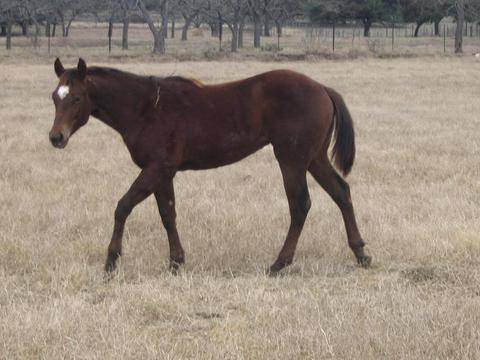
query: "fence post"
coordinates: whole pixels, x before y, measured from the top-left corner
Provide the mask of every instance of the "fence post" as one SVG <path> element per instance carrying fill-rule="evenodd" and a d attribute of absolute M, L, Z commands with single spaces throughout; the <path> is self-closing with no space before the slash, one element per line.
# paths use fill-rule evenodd
<path fill-rule="evenodd" d="M 352 51 L 354 47 L 355 36 L 356 28 L 356 22 L 355 22 L 353 30 L 352 43 Z"/>
<path fill-rule="evenodd" d="M 395 31 L 395 22 L 392 22 L 392 52 L 394 51 L 394 47 Z"/>
<path fill-rule="evenodd" d="M 48 55 L 50 55 L 51 51 L 51 28 L 50 21 L 47 21 L 46 28 L 47 32 L 48 44 Z"/>
<path fill-rule="evenodd" d="M 333 23 L 332 42 L 332 49 L 334 53 L 335 51 L 335 20 Z"/>
<path fill-rule="evenodd" d="M 11 50 L 12 46 L 12 39 L 11 41 L 12 35 L 12 23 L 11 16 L 12 15 L 8 14 L 7 25 L 7 33 L 6 44 L 6 48 L 7 50 Z"/>
<path fill-rule="evenodd" d="M 108 36 L 109 44 L 108 43 L 109 49 L 109 53 L 111 53 L 112 47 L 112 42 L 113 26 L 113 22 L 111 17 L 109 20 Z"/>
<path fill-rule="evenodd" d="M 446 26 L 447 25 L 443 24 L 443 41 L 444 49 L 444 53 L 446 53 Z"/>

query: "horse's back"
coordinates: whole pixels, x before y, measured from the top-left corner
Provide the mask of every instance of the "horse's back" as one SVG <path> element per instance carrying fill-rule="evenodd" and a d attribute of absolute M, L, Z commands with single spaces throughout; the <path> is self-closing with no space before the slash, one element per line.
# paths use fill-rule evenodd
<path fill-rule="evenodd" d="M 333 106 L 323 86 L 307 76 L 288 70 L 274 70 L 241 80 L 222 84 L 198 86 L 195 110 L 188 116 L 192 118 L 187 127 L 186 155 L 188 159 L 182 168 L 206 168 L 224 165 L 235 162 L 249 155 L 269 143 L 286 150 L 310 153 L 318 151 L 319 144 L 324 142 L 328 134 L 333 116 Z"/>

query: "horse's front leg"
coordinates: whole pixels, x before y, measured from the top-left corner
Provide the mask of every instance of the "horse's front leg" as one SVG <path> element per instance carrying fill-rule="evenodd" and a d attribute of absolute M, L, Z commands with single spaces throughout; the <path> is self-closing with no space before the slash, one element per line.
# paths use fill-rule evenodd
<path fill-rule="evenodd" d="M 122 254 L 122 239 L 126 220 L 133 208 L 153 193 L 153 192 L 158 186 L 160 179 L 158 168 L 151 167 L 143 169 L 128 191 L 121 199 L 118 203 L 115 212 L 115 217 L 114 228 L 111 241 L 108 247 L 108 253 L 104 271 L 111 272 L 115 270 L 117 258 Z"/>
<path fill-rule="evenodd" d="M 176 226 L 176 221 L 175 200 L 173 182 L 173 176 L 165 176 L 162 180 L 158 189 L 154 192 L 161 218 L 168 237 L 170 252 L 170 269 L 175 273 L 179 266 L 185 262 L 185 254 L 180 241 Z"/>

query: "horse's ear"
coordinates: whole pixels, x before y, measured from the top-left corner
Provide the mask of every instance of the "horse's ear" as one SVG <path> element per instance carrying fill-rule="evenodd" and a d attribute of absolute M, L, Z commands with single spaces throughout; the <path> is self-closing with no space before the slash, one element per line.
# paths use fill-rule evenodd
<path fill-rule="evenodd" d="M 77 67 L 78 77 L 80 80 L 84 80 L 86 76 L 87 70 L 87 66 L 85 61 L 81 58 L 80 57 Z"/>
<path fill-rule="evenodd" d="M 65 70 L 59 58 L 58 58 L 55 60 L 54 67 L 56 75 L 60 78 L 61 76 L 65 71 Z"/>

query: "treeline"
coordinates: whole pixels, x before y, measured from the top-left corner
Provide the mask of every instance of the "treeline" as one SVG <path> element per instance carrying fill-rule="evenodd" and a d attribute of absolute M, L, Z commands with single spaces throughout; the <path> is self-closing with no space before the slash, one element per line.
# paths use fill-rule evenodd
<path fill-rule="evenodd" d="M 80 0 L 0 0 L 0 36 L 7 37 L 7 48 L 11 47 L 12 26 L 17 25 L 21 27 L 23 35 L 28 35 L 34 27 L 32 36 L 37 36 L 44 31 L 47 36 L 68 36 L 71 25 L 75 20 L 91 16 L 98 21 L 106 21 L 111 25 L 116 22 L 123 22 L 122 41 L 122 49 L 128 49 L 128 30 L 132 20 L 146 22 L 153 36 L 153 53 L 165 54 L 165 39 L 169 36 L 175 36 L 175 22 L 182 21 L 181 40 L 187 40 L 189 28 L 194 25 L 209 24 L 213 36 L 219 37 L 221 44 L 224 28 L 231 32 L 231 51 L 235 52 L 243 46 L 243 35 L 246 22 L 252 22 L 254 27 L 254 47 L 260 47 L 261 35 L 270 36 L 272 27 L 276 27 L 279 37 L 286 21 L 304 14 L 305 1 L 293 0 Z M 169 24 L 171 24 L 171 30 L 169 35 Z"/>
<path fill-rule="evenodd" d="M 247 23 L 253 26 L 254 47 L 258 48 L 261 44 L 261 36 L 271 36 L 271 29 L 275 26 L 277 36 L 281 37 L 283 26 L 290 20 L 302 18 L 317 24 L 343 23 L 348 24 L 360 22 L 363 26 L 365 37 L 370 36 L 370 29 L 374 23 L 416 23 L 416 28 L 414 33 L 416 37 L 421 25 L 428 22 L 435 24 L 435 34 L 439 34 L 439 23 L 447 16 L 453 17 L 457 23 L 456 42 L 456 52 L 461 51 L 463 21 L 476 22 L 480 19 L 480 0 L 0 0 L 0 36 L 7 37 L 6 48 L 11 48 L 12 26 L 19 25 L 24 36 L 31 32 L 35 39 L 44 31 L 46 36 L 68 36 L 71 24 L 80 17 L 92 17 L 98 21 L 108 22 L 110 35 L 114 22 L 123 23 L 122 40 L 122 49 L 128 49 L 128 36 L 129 26 L 132 21 L 141 21 L 147 24 L 153 36 L 153 53 L 165 54 L 166 38 L 175 36 L 175 22 L 182 22 L 181 40 L 187 40 L 190 27 L 206 24 L 210 27 L 212 36 L 218 37 L 221 47 L 224 28 L 232 34 L 230 48 L 233 53 L 243 46 L 244 29 Z"/>
<path fill-rule="evenodd" d="M 455 52 L 462 52 L 463 32 L 463 25 L 465 21 L 477 24 L 480 20 L 480 0 L 324 0 L 320 1 L 312 1 L 308 6 L 308 13 L 311 21 L 315 23 L 346 23 L 357 20 L 363 24 L 364 36 L 369 37 L 372 24 L 376 22 L 389 23 L 415 23 L 414 37 L 418 37 L 419 28 L 426 23 L 434 23 L 434 35 L 440 35 L 439 23 L 446 17 L 452 17 L 457 25 L 455 37 Z"/>
<path fill-rule="evenodd" d="M 364 28 L 364 35 L 369 37 L 372 24 L 376 22 L 387 23 L 412 23 L 416 24 L 413 36 L 417 37 L 420 27 L 426 23 L 433 23 L 434 27 L 435 35 L 440 36 L 440 31 L 439 24 L 446 17 L 457 18 L 457 6 L 458 1 L 454 0 L 336 0 L 325 0 L 311 3 L 308 8 L 308 13 L 312 22 L 317 23 L 345 23 L 353 21 L 358 21 L 362 23 Z M 465 20 L 469 22 L 478 22 L 480 19 L 480 0 L 470 0 L 465 2 L 464 6 L 465 10 Z"/>

